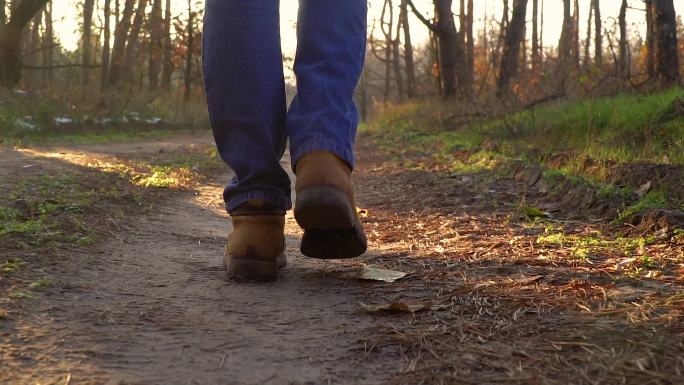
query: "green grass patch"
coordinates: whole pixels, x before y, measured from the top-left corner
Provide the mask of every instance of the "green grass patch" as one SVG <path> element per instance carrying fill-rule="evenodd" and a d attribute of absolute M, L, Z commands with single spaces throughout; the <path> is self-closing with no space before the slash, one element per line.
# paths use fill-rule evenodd
<path fill-rule="evenodd" d="M 618 215 L 615 223 L 623 223 L 632 216 L 650 209 L 659 209 L 668 208 L 670 205 L 664 192 L 660 191 L 652 191 L 643 196 L 637 203 L 629 207 Z M 684 210 L 684 207 L 680 208 Z"/>

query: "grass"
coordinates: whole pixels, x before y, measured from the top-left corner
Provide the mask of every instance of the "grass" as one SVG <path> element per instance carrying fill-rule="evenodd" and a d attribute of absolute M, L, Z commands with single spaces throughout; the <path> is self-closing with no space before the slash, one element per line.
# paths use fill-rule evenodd
<path fill-rule="evenodd" d="M 635 95 L 625 95 L 584 100 L 573 102 L 561 102 L 498 117 L 463 120 L 457 120 L 452 117 L 467 113 L 467 106 L 435 101 L 414 102 L 388 107 L 370 124 L 361 129 L 371 133 L 388 146 L 419 152 L 426 149 L 440 155 L 449 154 L 460 149 L 493 146 L 502 154 L 518 156 L 570 151 L 574 154 L 601 160 L 611 160 L 629 162 L 640 161 L 684 165 L 684 116 L 662 123 L 657 122 L 663 111 L 678 98 L 684 98 L 684 89 L 675 89 L 650 96 Z"/>
<path fill-rule="evenodd" d="M 208 130 L 208 120 L 204 100 L 182 103 L 176 97 L 156 94 L 112 92 L 104 96 L 85 94 L 79 91 L 70 94 L 70 100 L 63 100 L 32 94 L 19 94 L 0 89 L 0 145 L 19 146 L 30 144 L 61 143 L 92 144 L 135 139 L 167 137 L 181 131 Z"/>
<path fill-rule="evenodd" d="M 564 101 L 537 107 L 533 109 L 491 117 L 472 116 L 471 111 L 477 108 L 452 102 L 432 101 L 411 102 L 386 108 L 374 121 L 361 127 L 361 131 L 371 136 L 382 149 L 404 163 L 409 162 L 413 155 L 429 159 L 451 173 L 467 173 L 501 169 L 515 159 L 548 166 L 542 177 L 553 182 L 563 180 L 579 185 L 591 186 L 601 197 L 608 198 L 613 196 L 628 197 L 638 187 L 627 184 L 615 185 L 611 179 L 609 164 L 642 162 L 684 166 L 684 116 L 673 116 L 663 120 L 664 113 L 673 102 L 684 98 L 684 89 L 673 89 L 661 93 L 650 95 L 633 95 L 629 94 L 578 101 Z M 666 207 L 684 209 L 684 204 L 677 195 L 662 190 L 677 190 L 677 186 L 659 186 L 620 214 L 617 220 L 622 222 L 631 216 L 646 209 Z M 586 159 L 605 162 L 587 168 Z"/>

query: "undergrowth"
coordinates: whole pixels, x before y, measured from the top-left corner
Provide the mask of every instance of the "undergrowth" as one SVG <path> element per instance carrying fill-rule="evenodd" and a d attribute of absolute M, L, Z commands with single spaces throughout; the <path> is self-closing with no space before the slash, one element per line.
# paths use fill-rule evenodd
<path fill-rule="evenodd" d="M 446 167 L 448 172 L 473 172 L 497 169 L 516 159 L 535 164 L 541 163 L 550 168 L 544 174 L 544 178 L 551 179 L 561 177 L 574 183 L 593 186 L 602 196 L 628 195 L 640 186 L 614 185 L 610 179 L 610 169 L 600 164 L 588 172 L 586 159 L 610 162 L 664 164 L 684 167 L 684 115 L 668 114 L 668 107 L 684 98 L 684 89 L 673 89 L 668 91 L 651 95 L 623 95 L 576 101 L 562 101 L 499 116 L 491 116 L 475 107 L 454 102 L 430 101 L 410 102 L 386 107 L 370 124 L 362 126 L 361 130 L 372 136 L 384 151 L 405 162 L 412 155 L 426 156 Z M 663 192 L 659 186 L 620 214 L 617 220 L 621 222 L 634 214 L 650 208 L 673 208 L 684 209 L 684 203 Z M 562 163 L 547 161 L 564 154 Z"/>

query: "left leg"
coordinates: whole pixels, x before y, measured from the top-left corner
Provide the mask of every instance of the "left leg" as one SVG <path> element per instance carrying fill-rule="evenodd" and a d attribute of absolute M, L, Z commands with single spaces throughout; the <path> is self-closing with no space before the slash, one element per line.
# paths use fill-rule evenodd
<path fill-rule="evenodd" d="M 358 113 L 353 99 L 354 91 L 362 70 L 365 56 L 367 7 L 366 0 L 300 0 L 298 27 L 298 46 L 294 69 L 297 80 L 297 94 L 290 108 L 287 119 L 287 130 L 290 140 L 292 163 L 297 176 L 295 218 L 305 230 L 300 250 L 307 256 L 318 258 L 348 258 L 358 256 L 366 250 L 366 238 L 356 212 L 351 185 L 351 172 L 354 165 L 353 147 L 358 121 Z"/>

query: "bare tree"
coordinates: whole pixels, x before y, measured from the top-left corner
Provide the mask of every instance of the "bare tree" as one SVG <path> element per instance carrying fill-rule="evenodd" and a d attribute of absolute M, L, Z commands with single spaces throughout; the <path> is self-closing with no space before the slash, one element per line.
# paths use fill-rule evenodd
<path fill-rule="evenodd" d="M 21 64 L 22 31 L 38 11 L 45 6 L 48 0 L 24 0 L 13 6 L 8 20 L 4 12 L 5 4 L 2 4 L 3 11 L 2 20 L 3 21 L 0 25 L 0 85 L 9 87 L 13 87 L 17 85 L 21 76 Z"/>
<path fill-rule="evenodd" d="M 592 40 L 592 26 L 593 12 L 594 8 L 591 4 L 589 8 L 589 13 L 587 21 L 587 27 L 585 43 L 584 50 L 584 66 L 588 68 L 591 62 L 590 53 L 590 48 Z"/>
<path fill-rule="evenodd" d="M 644 0 L 646 12 L 646 44 L 647 48 L 646 59 L 646 65 L 647 73 L 649 78 L 653 78 L 655 75 L 655 47 L 654 24 L 654 13 L 653 11 L 654 5 L 652 0 Z"/>
<path fill-rule="evenodd" d="M 442 96 L 445 98 L 451 98 L 457 96 L 460 92 L 458 86 L 465 84 L 465 69 L 463 57 L 464 48 L 461 44 L 451 9 L 452 5 L 452 0 L 433 0 L 435 7 L 435 22 L 433 23 L 426 19 L 416 8 L 412 1 L 408 0 L 408 3 L 411 7 L 414 13 L 436 36 L 439 60 L 439 74 L 441 78 L 441 84 Z"/>
<path fill-rule="evenodd" d="M 109 75 L 109 85 L 115 85 L 119 83 L 121 75 L 125 62 L 124 57 L 126 49 L 126 42 L 131 24 L 131 18 L 134 10 L 135 0 L 125 0 L 124 8 L 121 14 L 121 18 L 118 22 L 115 30 L 113 47 L 111 55 L 111 59 Z"/>
<path fill-rule="evenodd" d="M 171 0 L 166 0 L 165 4 L 165 8 L 163 32 L 163 39 L 162 70 L 162 79 L 161 83 L 164 90 L 168 92 L 170 89 L 171 81 L 173 70 L 173 63 L 172 59 L 173 55 L 173 44 L 171 40 L 170 27 L 171 29 Z"/>
<path fill-rule="evenodd" d="M 148 69 L 149 85 L 151 90 L 156 90 L 159 85 L 159 78 L 161 66 L 163 29 L 162 8 L 162 0 L 153 0 L 149 24 L 150 32 L 150 47 Z"/>
<path fill-rule="evenodd" d="M 140 32 L 142 28 L 143 23 L 148 0 L 138 0 L 138 5 L 128 37 L 125 50 L 124 58 L 124 62 L 131 66 L 135 61 L 135 56 L 137 53 Z"/>
<path fill-rule="evenodd" d="M 602 23 L 600 5 L 600 0 L 592 0 L 592 4 L 594 9 L 594 24 L 595 28 L 594 33 L 595 34 L 594 41 L 594 59 L 597 66 L 602 66 L 603 62 L 603 46 L 602 27 Z"/>
<path fill-rule="evenodd" d="M 104 90 L 107 88 L 109 79 L 110 48 L 111 30 L 110 22 L 111 16 L 111 0 L 104 0 L 103 19 L 104 17 L 103 36 L 103 42 L 101 62 L 101 89 Z"/>
<path fill-rule="evenodd" d="M 82 87 L 88 85 L 90 78 L 90 69 L 92 45 L 92 27 L 93 15 L 95 0 L 84 0 L 83 5 L 82 49 Z"/>
<path fill-rule="evenodd" d="M 474 36 L 474 0 L 468 0 L 467 6 L 466 29 L 466 58 L 467 62 L 466 67 L 467 71 L 466 72 L 467 77 L 466 80 L 466 93 L 471 96 L 472 92 L 472 88 L 474 83 L 474 70 L 475 56 L 474 43 L 475 45 Z"/>
<path fill-rule="evenodd" d="M 539 8 L 538 0 L 533 0 L 533 5 L 532 28 L 533 26 L 532 35 L 532 65 L 534 70 L 537 71 L 541 68 L 541 51 L 539 43 L 539 26 L 538 22 Z"/>
<path fill-rule="evenodd" d="M 628 74 L 628 43 L 626 21 L 626 13 L 628 5 L 627 0 L 622 0 L 618 21 L 620 33 L 619 47 L 618 52 L 619 57 L 618 58 L 617 69 L 620 76 L 626 77 Z"/>
<path fill-rule="evenodd" d="M 671 86 L 679 83 L 679 66 L 677 32 L 676 23 L 676 17 L 673 0 L 653 0 L 654 8 L 654 32 L 656 43 L 656 75 L 662 86 L 665 87 Z"/>
<path fill-rule="evenodd" d="M 574 0 L 574 3 L 572 19 L 572 65 L 574 69 L 579 68 L 580 60 L 580 50 L 579 27 L 579 0 Z"/>
<path fill-rule="evenodd" d="M 53 2 L 48 2 L 44 12 L 45 14 L 45 20 L 44 45 L 46 49 L 43 52 L 43 83 L 50 89 L 52 88 L 53 76 L 54 50 L 54 43 L 53 8 Z"/>
<path fill-rule="evenodd" d="M 408 5 L 406 0 L 402 0 L 400 7 L 401 28 L 404 36 L 404 62 L 406 74 L 406 91 L 408 99 L 414 99 L 417 95 L 417 89 L 416 74 L 413 48 L 410 29 L 410 25 L 408 17 Z"/>
<path fill-rule="evenodd" d="M 559 71 L 566 71 L 571 57 L 572 47 L 571 43 L 573 24 L 570 9 L 571 11 L 571 0 L 563 0 L 563 6 L 564 14 L 562 26 L 561 35 L 558 46 L 559 66 Z"/>
<path fill-rule="evenodd" d="M 194 46 L 194 13 L 192 10 L 192 0 L 188 0 L 188 6 L 187 39 L 187 50 L 186 57 L 184 81 L 185 85 L 184 90 L 184 101 L 189 101 L 191 93 L 192 83 L 193 54 Z"/>
<path fill-rule="evenodd" d="M 502 57 L 500 65 L 499 76 L 497 83 L 497 95 L 501 97 L 505 96 L 508 92 L 511 80 L 518 70 L 519 60 L 519 53 L 522 41 L 524 37 L 524 33 L 528 0 L 515 0 L 513 8 L 513 15 L 510 24 L 507 29 L 503 49 Z"/>

